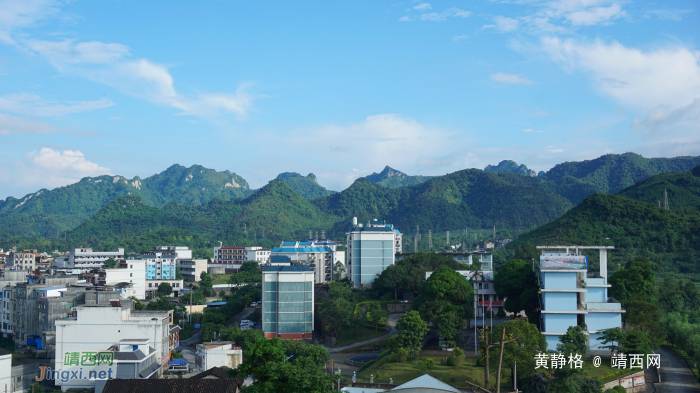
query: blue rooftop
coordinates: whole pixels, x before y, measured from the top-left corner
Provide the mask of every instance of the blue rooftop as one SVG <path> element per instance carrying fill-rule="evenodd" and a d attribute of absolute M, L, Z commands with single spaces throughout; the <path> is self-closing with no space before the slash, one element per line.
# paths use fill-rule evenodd
<path fill-rule="evenodd" d="M 274 272 L 272 271 L 293 272 L 298 272 L 311 271 L 310 267 L 305 265 L 295 265 L 293 266 L 265 266 L 264 271 L 269 271 Z"/>
<path fill-rule="evenodd" d="M 308 246 L 312 245 L 312 242 L 311 241 L 308 241 L 304 242 L 299 242 L 299 245 L 304 246 Z"/>
<path fill-rule="evenodd" d="M 205 305 L 213 307 L 222 306 L 226 304 L 226 302 L 213 302 L 211 303 L 206 303 Z"/>
<path fill-rule="evenodd" d="M 271 253 L 299 253 L 322 252 L 332 252 L 332 249 L 329 247 L 302 247 L 296 248 L 292 247 L 286 248 L 288 247 L 280 247 L 272 249 Z"/>
<path fill-rule="evenodd" d="M 281 246 L 295 246 L 296 244 L 296 242 L 282 242 Z"/>
<path fill-rule="evenodd" d="M 289 256 L 283 255 L 272 255 L 270 256 L 270 260 L 272 263 L 279 262 L 291 262 L 291 258 Z"/>

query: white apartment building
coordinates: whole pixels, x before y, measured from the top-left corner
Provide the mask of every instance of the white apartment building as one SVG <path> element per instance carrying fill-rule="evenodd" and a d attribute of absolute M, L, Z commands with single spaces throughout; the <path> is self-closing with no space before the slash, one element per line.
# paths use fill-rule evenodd
<path fill-rule="evenodd" d="M 36 250 L 24 250 L 21 252 L 11 252 L 8 259 L 6 261 L 6 268 L 14 270 L 35 270 L 36 266 Z"/>
<path fill-rule="evenodd" d="M 327 240 L 317 241 L 313 239 L 308 241 L 282 242 L 279 247 L 273 248 L 270 255 L 270 264 L 278 264 L 307 265 L 314 273 L 316 283 L 323 283 L 332 281 L 333 267 L 336 261 L 338 260 L 335 249 L 335 243 Z"/>
<path fill-rule="evenodd" d="M 260 247 L 219 246 L 214 248 L 214 257 L 210 266 L 216 266 L 227 265 L 224 267 L 235 268 L 239 268 L 243 262 L 252 261 L 256 261 L 260 264 L 266 264 L 269 260 L 271 250 Z"/>
<path fill-rule="evenodd" d="M 118 360 L 109 365 L 105 362 L 97 365 L 91 357 L 97 355 L 97 359 L 118 358 L 114 351 L 114 343 L 124 343 L 131 346 L 133 352 L 139 350 L 145 354 L 150 354 L 150 348 L 146 352 L 145 345 L 152 348 L 155 355 L 155 362 L 158 376 L 166 369 L 170 354 L 170 317 L 168 311 L 133 311 L 127 306 L 78 306 L 73 308 L 73 316 L 56 321 L 56 333 L 55 370 L 69 370 L 83 368 L 83 376 L 95 368 L 103 367 L 112 371 L 116 376 Z M 72 388 L 90 388 L 95 386 L 95 380 L 72 379 L 65 382 L 58 379 L 55 384 L 61 386 L 62 391 Z M 134 345 L 121 340 L 140 341 Z"/>
<path fill-rule="evenodd" d="M 402 253 L 402 234 L 390 224 L 374 219 L 365 226 L 357 223 L 357 218 L 353 216 L 353 227 L 347 234 L 347 274 L 354 288 L 365 287 L 370 287 L 374 279 L 389 266 L 395 264 L 395 255 Z"/>
<path fill-rule="evenodd" d="M 195 356 L 195 365 L 199 373 L 203 372 L 215 367 L 225 367 L 233 369 L 237 368 L 242 363 L 243 350 L 239 347 L 235 346 L 233 342 L 227 341 L 221 342 L 213 342 L 197 344 Z"/>
<path fill-rule="evenodd" d="M 155 295 L 161 283 L 169 283 L 173 291 L 170 297 L 181 297 L 181 292 L 184 287 L 184 281 L 176 279 L 175 280 L 159 279 L 155 279 L 153 280 L 147 280 L 146 297 L 150 297 Z"/>
<path fill-rule="evenodd" d="M 4 349 L 0 348 L 0 391 L 7 392 L 11 392 L 12 390 L 11 372 L 12 368 L 12 353 Z"/>
<path fill-rule="evenodd" d="M 86 271 L 102 267 L 102 266 L 106 260 L 111 258 L 116 260 L 124 258 L 124 249 L 122 248 L 115 249 L 112 251 L 94 251 L 90 248 L 77 248 L 71 250 L 68 258 L 63 267 L 78 269 Z"/>
<path fill-rule="evenodd" d="M 186 246 L 161 246 L 157 247 L 154 247 L 153 251 L 149 254 L 153 255 L 158 254 L 164 257 L 172 257 L 179 260 L 184 259 L 192 259 L 192 251 Z"/>
<path fill-rule="evenodd" d="M 200 281 L 201 273 L 207 271 L 207 259 L 184 259 L 180 260 L 178 265 L 179 273 L 183 276 L 185 281 L 196 282 Z"/>
<path fill-rule="evenodd" d="M 130 259 L 120 263 L 119 268 L 107 269 L 100 273 L 99 285 L 110 286 L 116 286 L 121 283 L 129 283 L 129 286 L 123 286 L 120 289 L 122 299 L 126 299 L 133 296 L 141 300 L 146 298 L 146 260 L 134 260 Z"/>

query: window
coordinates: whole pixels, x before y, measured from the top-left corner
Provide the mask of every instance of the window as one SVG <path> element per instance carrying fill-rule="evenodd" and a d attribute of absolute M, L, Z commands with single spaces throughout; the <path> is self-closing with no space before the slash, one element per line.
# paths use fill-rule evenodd
<path fill-rule="evenodd" d="M 133 277 L 133 273 L 130 273 L 130 277 Z"/>
<path fill-rule="evenodd" d="M 485 284 L 485 289 L 489 289 L 489 283 L 485 283 L 484 286 Z"/>
<path fill-rule="evenodd" d="M 149 283 L 149 288 L 152 287 L 153 284 L 151 283 Z"/>

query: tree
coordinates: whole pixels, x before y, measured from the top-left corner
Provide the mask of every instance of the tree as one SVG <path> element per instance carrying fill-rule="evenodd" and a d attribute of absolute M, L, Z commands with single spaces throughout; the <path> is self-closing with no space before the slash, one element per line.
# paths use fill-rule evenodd
<path fill-rule="evenodd" d="M 209 322 L 206 322 L 201 325 L 200 338 L 203 342 L 212 341 L 220 337 L 220 335 L 224 328 L 224 324 L 217 324 Z"/>
<path fill-rule="evenodd" d="M 547 348 L 546 339 L 544 335 L 539 331 L 535 325 L 523 319 L 517 319 L 503 324 L 506 330 L 505 338 L 508 340 L 517 337 L 517 341 L 510 343 L 504 344 L 503 361 L 503 365 L 513 370 L 517 361 L 518 375 L 521 380 L 535 372 L 536 368 L 535 359 L 535 355 L 540 352 L 545 352 Z M 500 332 L 496 331 L 492 331 L 489 335 L 489 342 L 496 343 L 500 342 Z M 492 371 L 495 371 L 495 362 Z"/>
<path fill-rule="evenodd" d="M 499 296 L 506 299 L 504 307 L 507 311 L 515 313 L 525 310 L 528 318 L 536 324 L 539 324 L 539 288 L 536 276 L 530 262 L 525 261 L 518 259 L 514 259 L 505 264 L 498 272 L 495 277 L 494 288 Z"/>
<path fill-rule="evenodd" d="M 648 333 L 652 341 L 652 347 L 660 346 L 666 336 L 665 330 L 660 320 L 660 313 L 656 304 L 652 302 L 647 301 L 640 297 L 634 297 L 626 304 L 626 313 L 622 314 L 623 322 L 626 327 L 631 327 L 637 330 Z"/>
<path fill-rule="evenodd" d="M 103 267 L 103 268 L 108 269 L 112 269 L 117 267 L 118 265 L 118 261 L 117 261 L 113 258 L 109 258 L 104 262 Z"/>
<path fill-rule="evenodd" d="M 620 346 L 623 341 L 625 335 L 621 328 L 616 327 L 614 328 L 605 329 L 601 331 L 602 335 L 599 340 L 602 345 L 602 348 L 610 349 L 612 358 L 613 353 L 620 351 Z"/>
<path fill-rule="evenodd" d="M 559 343 L 556 348 L 557 352 L 562 353 L 566 356 L 573 354 L 578 354 L 585 356 L 587 352 L 587 337 L 583 332 L 583 328 L 577 325 L 575 326 L 570 326 L 565 334 L 559 337 Z"/>
<path fill-rule="evenodd" d="M 395 336 L 395 340 L 394 344 L 398 347 L 406 348 L 412 356 L 418 354 L 422 347 L 422 342 L 426 333 L 428 332 L 427 323 L 421 319 L 420 314 L 415 311 L 409 311 L 402 316 L 397 322 L 396 329 L 401 332 Z"/>
<path fill-rule="evenodd" d="M 623 308 L 627 309 L 627 305 L 635 298 L 638 298 L 648 302 L 652 302 L 655 291 L 654 281 L 655 277 L 655 272 L 659 266 L 644 257 L 637 257 L 628 263 L 624 269 L 620 269 L 610 276 L 609 282 L 611 286 L 610 292 L 613 297 L 622 303 Z"/>
<path fill-rule="evenodd" d="M 465 358 L 465 354 L 463 350 L 459 348 L 454 348 L 454 349 L 451 356 L 450 357 L 452 365 L 459 369 L 459 366 L 464 359 Z"/>
<path fill-rule="evenodd" d="M 377 332 L 379 326 L 386 326 L 386 311 L 382 308 L 380 304 L 376 303 L 370 303 L 367 310 L 367 319 L 375 328 L 375 332 Z"/>
<path fill-rule="evenodd" d="M 189 294 L 184 296 L 184 300 L 189 304 L 191 297 L 192 304 L 200 304 L 206 302 L 206 298 L 205 297 L 201 291 L 192 291 L 191 296 Z"/>
<path fill-rule="evenodd" d="M 629 330 L 625 332 L 621 345 L 620 351 L 628 355 L 633 354 L 642 354 L 644 355 L 652 353 L 651 346 L 652 343 L 648 333 L 635 330 Z"/>
<path fill-rule="evenodd" d="M 332 298 L 325 302 L 319 311 L 323 321 L 328 330 L 333 336 L 337 337 L 341 329 L 345 328 L 351 324 L 354 314 L 353 312 L 354 308 L 353 304 L 344 297 L 339 297 L 335 298 Z"/>
<path fill-rule="evenodd" d="M 335 265 L 334 266 L 333 279 L 336 280 L 340 280 L 346 277 L 346 269 L 344 264 L 340 261 L 336 261 Z"/>
<path fill-rule="evenodd" d="M 134 309 L 138 311 L 146 309 L 145 308 L 145 306 L 140 300 L 133 296 L 132 296 L 128 299 L 131 299 L 134 303 Z"/>
<path fill-rule="evenodd" d="M 533 244 L 526 243 L 525 244 L 521 244 L 517 246 L 515 253 L 514 259 L 517 259 L 526 261 L 539 260 L 540 253 Z"/>
<path fill-rule="evenodd" d="M 171 286 L 168 282 L 163 282 L 159 284 L 157 291 L 158 296 L 165 297 L 171 295 L 173 291 Z"/>
<path fill-rule="evenodd" d="M 331 282 L 329 285 L 329 297 L 333 299 L 343 298 L 344 299 L 351 302 L 354 297 L 352 290 L 348 284 L 343 282 Z"/>
<path fill-rule="evenodd" d="M 474 295 L 473 290 L 471 285 L 464 276 L 449 268 L 441 268 L 436 271 L 421 285 L 419 294 L 413 301 L 413 309 L 418 311 L 423 319 L 432 322 L 435 326 L 439 326 L 439 318 L 442 314 L 454 311 L 458 313 L 459 317 L 463 319 L 467 319 L 473 316 Z"/>
<path fill-rule="evenodd" d="M 409 359 L 410 355 L 407 349 L 402 347 L 397 347 L 393 352 L 395 362 L 399 362 L 403 364 Z"/>
<path fill-rule="evenodd" d="M 238 368 L 229 370 L 229 375 L 233 377 L 238 376 L 246 377 L 251 376 L 253 380 L 252 385 L 243 388 L 244 393 L 289 393 L 302 391 L 307 392 L 330 392 L 333 388 L 333 376 L 323 371 L 329 355 L 322 347 L 277 338 L 269 339 L 258 337 L 244 352 L 245 358 Z"/>
<path fill-rule="evenodd" d="M 213 292 L 213 280 L 210 275 L 206 272 L 202 272 L 200 276 L 200 283 L 199 287 L 202 294 L 206 297 L 212 296 Z"/>
<path fill-rule="evenodd" d="M 448 342 L 450 346 L 456 346 L 456 340 L 460 335 L 466 324 L 465 320 L 460 316 L 457 310 L 452 311 L 443 313 L 441 316 L 438 316 L 438 327 L 440 331 L 440 335 Z"/>
<path fill-rule="evenodd" d="M 162 298 L 160 297 L 155 300 L 150 301 L 145 309 L 150 310 L 173 310 L 175 309 L 175 305 L 170 302 L 167 298 Z"/>

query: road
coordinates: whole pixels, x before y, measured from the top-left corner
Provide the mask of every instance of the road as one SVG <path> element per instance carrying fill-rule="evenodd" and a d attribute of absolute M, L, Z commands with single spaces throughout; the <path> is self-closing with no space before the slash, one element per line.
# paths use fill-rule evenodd
<path fill-rule="evenodd" d="M 381 336 L 340 347 L 330 348 L 323 346 L 331 354 L 339 352 L 349 348 L 357 347 L 361 346 L 385 339 L 397 334 L 398 332 L 395 328 L 397 322 L 404 313 L 394 313 L 388 315 L 387 321 L 387 325 L 389 329 L 387 333 Z"/>
<path fill-rule="evenodd" d="M 661 378 L 661 383 L 655 383 L 653 386 L 657 392 L 688 393 L 693 392 L 695 393 L 700 392 L 700 384 L 684 359 L 679 356 L 672 351 L 662 348 L 656 351 L 661 355 L 661 366 L 660 370 Z"/>

